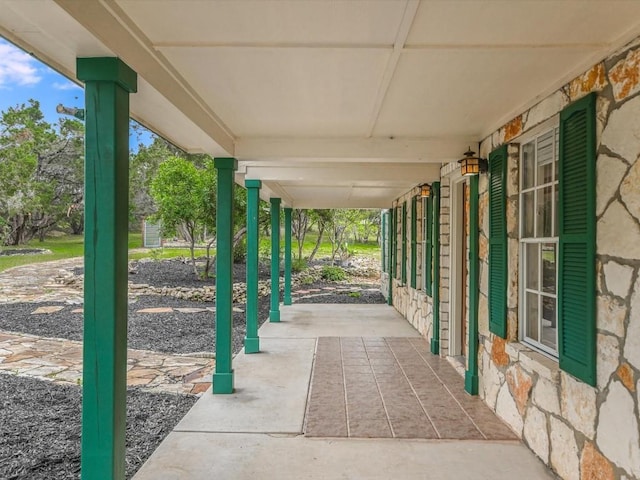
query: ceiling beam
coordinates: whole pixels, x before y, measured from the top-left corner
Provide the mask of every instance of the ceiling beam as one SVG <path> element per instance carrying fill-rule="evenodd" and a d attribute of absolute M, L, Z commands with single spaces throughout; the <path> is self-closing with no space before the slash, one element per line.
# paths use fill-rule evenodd
<path fill-rule="evenodd" d="M 234 138 L 231 132 L 179 74 L 153 47 L 149 41 L 113 0 L 108 0 L 91 2 L 72 0 L 55 0 L 56 3 L 133 69 L 168 100 L 184 113 L 230 155 L 234 154 Z"/>
<path fill-rule="evenodd" d="M 419 0 L 407 0 L 403 17 L 400 23 L 394 44 L 392 53 L 388 61 L 381 81 L 370 117 L 367 129 L 367 137 L 371 137 L 378 121 L 379 116 L 390 85 L 396 71 L 398 63 L 420 4 Z"/>
<path fill-rule="evenodd" d="M 299 159 L 310 158 L 319 160 L 342 159 L 354 159 L 373 160 L 378 159 L 423 162 L 444 163 L 459 159 L 469 145 L 475 145 L 480 137 L 463 136 L 454 138 L 340 138 L 254 137 L 240 138 L 236 139 L 235 150 L 235 156 L 240 160 L 275 159 Z"/>
<path fill-rule="evenodd" d="M 355 164 L 344 164 L 324 166 L 303 165 L 297 166 L 271 166 L 267 163 L 263 166 L 247 166 L 244 174 L 246 178 L 259 179 L 263 181 L 292 182 L 299 184 L 311 183 L 317 185 L 347 184 L 361 184 L 370 182 L 399 183 L 417 183 L 436 180 L 440 178 L 440 164 L 373 164 L 369 165 Z"/>

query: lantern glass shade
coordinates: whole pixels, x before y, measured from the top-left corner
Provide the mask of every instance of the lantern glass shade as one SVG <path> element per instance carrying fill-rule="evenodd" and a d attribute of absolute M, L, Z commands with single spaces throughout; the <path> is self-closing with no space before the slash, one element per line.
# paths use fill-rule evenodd
<path fill-rule="evenodd" d="M 462 176 L 466 176 L 475 175 L 486 172 L 487 168 L 487 163 L 486 159 L 480 158 L 475 156 L 475 152 L 469 151 L 465 152 L 465 157 L 459 161 Z"/>
<path fill-rule="evenodd" d="M 431 188 L 430 185 L 426 184 L 422 184 L 424 185 L 421 185 L 421 189 L 420 194 L 421 198 L 425 198 L 429 197 L 431 192 Z"/>

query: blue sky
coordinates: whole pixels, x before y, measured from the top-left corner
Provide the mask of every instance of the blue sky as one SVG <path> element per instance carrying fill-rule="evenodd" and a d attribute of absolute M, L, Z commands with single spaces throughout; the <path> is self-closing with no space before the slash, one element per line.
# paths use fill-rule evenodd
<path fill-rule="evenodd" d="M 66 106 L 84 108 L 84 94 L 83 89 L 47 66 L 0 37 L 0 112 L 24 103 L 31 99 L 38 100 L 47 122 L 56 124 L 60 116 L 56 111 L 56 106 L 61 103 Z M 151 138 L 149 133 L 140 140 L 144 143 L 149 143 Z M 131 147 L 136 148 L 137 139 L 131 138 Z"/>

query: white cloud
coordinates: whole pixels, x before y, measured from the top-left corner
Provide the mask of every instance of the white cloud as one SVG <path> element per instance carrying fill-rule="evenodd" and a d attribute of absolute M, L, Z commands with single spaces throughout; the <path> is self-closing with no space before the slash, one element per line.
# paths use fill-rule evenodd
<path fill-rule="evenodd" d="M 36 84 L 43 78 L 38 74 L 37 61 L 27 54 L 15 47 L 5 42 L 0 42 L 0 88 L 5 87 L 9 87 L 15 84 L 21 86 L 27 86 Z"/>
<path fill-rule="evenodd" d="M 63 82 L 54 82 L 52 85 L 53 88 L 57 90 L 63 90 L 63 91 L 67 90 L 80 89 L 80 87 L 76 84 L 70 81 L 67 81 Z"/>

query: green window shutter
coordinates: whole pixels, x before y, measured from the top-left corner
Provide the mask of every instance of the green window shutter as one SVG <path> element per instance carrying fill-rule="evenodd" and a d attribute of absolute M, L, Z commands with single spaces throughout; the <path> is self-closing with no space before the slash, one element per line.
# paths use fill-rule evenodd
<path fill-rule="evenodd" d="M 507 146 L 504 145 L 490 153 L 489 158 L 489 290 L 488 294 L 489 308 L 489 328 L 491 332 L 500 337 L 507 338 L 507 281 L 508 275 L 506 211 Z"/>
<path fill-rule="evenodd" d="M 382 272 L 387 272 L 386 255 L 387 240 L 386 236 L 387 234 L 387 212 L 382 212 L 381 225 L 382 231 L 381 238 L 382 242 L 381 249 L 381 260 Z"/>
<path fill-rule="evenodd" d="M 417 225 L 417 198 L 415 195 L 411 200 L 411 284 L 410 282 L 411 287 L 415 289 L 416 287 L 417 271 L 416 273 L 417 253 L 417 233 L 416 229 Z"/>
<path fill-rule="evenodd" d="M 433 271 L 432 267 L 433 249 L 433 197 L 429 196 L 426 200 L 426 241 L 425 264 L 424 273 L 426 281 L 425 282 L 425 288 L 426 292 L 430 297 L 432 294 Z"/>
<path fill-rule="evenodd" d="M 559 345 L 560 368 L 591 385 L 596 386 L 596 297 L 595 244 L 596 226 L 595 203 L 595 162 L 596 148 L 595 125 L 595 110 L 596 94 L 592 93 L 567 107 L 560 113 L 558 234 L 559 240 L 558 305 Z"/>
<path fill-rule="evenodd" d="M 390 210 L 391 219 L 391 223 L 389 235 L 389 242 L 390 252 L 389 256 L 390 266 L 390 284 L 392 279 L 396 277 L 397 265 L 396 267 L 397 255 L 396 247 L 397 243 L 397 213 L 395 207 Z"/>
<path fill-rule="evenodd" d="M 401 233 L 402 237 L 401 254 L 401 281 L 404 286 L 407 281 L 407 204 L 405 200 L 402 205 L 402 224 Z"/>

